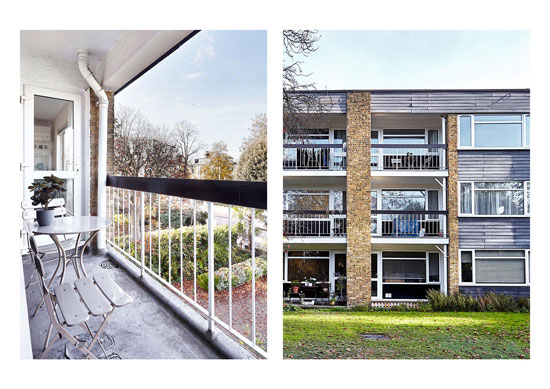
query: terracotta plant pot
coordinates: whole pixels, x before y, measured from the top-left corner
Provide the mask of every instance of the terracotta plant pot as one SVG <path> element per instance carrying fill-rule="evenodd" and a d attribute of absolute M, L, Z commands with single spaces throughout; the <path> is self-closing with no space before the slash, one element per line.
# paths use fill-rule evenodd
<path fill-rule="evenodd" d="M 292 286 L 292 293 L 296 293 L 294 294 L 298 293 L 299 289 L 299 286 Z"/>

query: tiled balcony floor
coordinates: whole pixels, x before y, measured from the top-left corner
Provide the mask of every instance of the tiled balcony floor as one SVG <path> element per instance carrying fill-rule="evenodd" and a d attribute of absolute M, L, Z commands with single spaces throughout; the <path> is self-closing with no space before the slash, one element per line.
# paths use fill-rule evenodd
<path fill-rule="evenodd" d="M 114 338 L 114 345 L 106 350 L 108 355 L 115 353 L 123 359 L 209 359 L 226 357 L 199 333 L 166 306 L 143 285 L 138 282 L 122 267 L 106 270 L 100 267 L 100 263 L 110 258 L 106 256 L 87 255 L 84 259 L 84 265 L 89 275 L 101 271 L 107 271 L 118 284 L 133 297 L 134 302 L 127 306 L 115 309 L 106 326 L 105 332 Z M 33 357 L 38 358 L 42 352 L 47 330 L 50 322 L 44 304 L 35 317 L 31 316 L 41 298 L 35 276 L 31 285 L 26 291 Z M 58 359 L 66 358 L 65 347 L 68 343 L 64 339 L 58 341 L 55 347 L 45 358 Z M 29 279 L 34 269 L 28 256 L 23 257 L 25 283 Z M 46 274 L 51 275 L 57 264 L 57 258 L 49 256 L 45 265 Z M 76 277 L 73 266 L 68 263 L 65 281 L 74 281 Z M 93 317 L 89 322 L 93 332 L 99 327 L 102 319 Z M 80 326 L 69 329 L 73 335 L 84 333 Z M 97 345 L 93 351 L 100 359 L 104 357 Z M 70 352 L 80 358 L 81 352 Z M 69 343 L 68 349 L 74 350 Z"/>

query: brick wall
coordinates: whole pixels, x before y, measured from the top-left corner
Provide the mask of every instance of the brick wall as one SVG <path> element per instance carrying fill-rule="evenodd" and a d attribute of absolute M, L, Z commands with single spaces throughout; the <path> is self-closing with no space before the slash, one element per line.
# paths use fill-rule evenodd
<path fill-rule="evenodd" d="M 371 134 L 371 97 L 369 92 L 349 92 L 347 96 L 347 292 L 348 306 L 370 304 L 371 296 L 371 234 L 370 230 L 371 192 L 370 168 L 371 150 L 370 142 Z"/>
<path fill-rule="evenodd" d="M 98 153 L 99 129 L 99 113 L 98 98 L 92 90 L 90 92 L 90 215 L 97 216 L 97 205 Z M 107 166 L 108 174 L 112 174 L 113 168 L 114 142 L 114 92 L 106 92 L 109 99 L 107 137 Z"/>
<path fill-rule="evenodd" d="M 454 294 L 459 292 L 459 268 L 460 264 L 459 260 L 458 241 L 458 165 L 457 140 L 457 115 L 452 114 L 446 116 L 447 154 L 447 163 L 449 172 L 447 197 L 449 246 L 448 247 L 448 293 Z"/>

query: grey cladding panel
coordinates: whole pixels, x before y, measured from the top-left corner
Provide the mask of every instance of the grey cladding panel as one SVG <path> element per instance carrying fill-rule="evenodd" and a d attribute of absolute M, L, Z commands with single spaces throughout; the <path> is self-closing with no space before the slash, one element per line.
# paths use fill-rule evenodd
<path fill-rule="evenodd" d="M 459 249 L 530 249 L 530 218 L 526 217 L 512 217 L 508 218 L 494 217 L 459 217 Z"/>
<path fill-rule="evenodd" d="M 530 286 L 460 286 L 459 289 L 460 293 L 468 296 L 477 297 L 481 297 L 490 292 L 498 294 L 506 294 L 518 298 L 530 298 Z"/>
<path fill-rule="evenodd" d="M 468 181 L 491 181 L 489 180 L 504 181 L 509 180 L 526 181 L 530 180 L 530 150 L 516 150 L 512 151 L 498 150 L 458 150 L 458 174 L 459 180 Z"/>
<path fill-rule="evenodd" d="M 530 112 L 530 95 L 528 91 L 519 90 L 513 91 L 458 91 L 402 91 L 372 92 L 372 112 L 435 113 L 466 113 L 489 112 Z"/>

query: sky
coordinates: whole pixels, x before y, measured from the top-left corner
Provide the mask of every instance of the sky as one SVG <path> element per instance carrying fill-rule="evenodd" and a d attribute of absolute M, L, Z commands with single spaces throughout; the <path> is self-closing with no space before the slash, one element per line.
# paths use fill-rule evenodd
<path fill-rule="evenodd" d="M 408 89 L 421 88 L 425 89 L 454 88 L 529 88 L 529 31 L 447 31 L 373 31 L 319 31 L 321 38 L 318 44 L 318 50 L 302 60 L 304 73 L 314 73 L 307 78 L 308 82 L 315 82 L 317 89 Z"/>
<path fill-rule="evenodd" d="M 196 125 L 201 141 L 208 145 L 217 141 L 224 141 L 228 146 L 229 153 L 237 160 L 240 153 L 239 148 L 243 139 L 248 136 L 252 118 L 257 114 L 266 112 L 267 89 L 266 58 L 266 31 L 201 31 L 162 61 L 129 86 L 116 95 L 116 107 L 122 105 L 140 110 L 153 124 L 170 126 L 177 121 L 186 120 Z"/>

